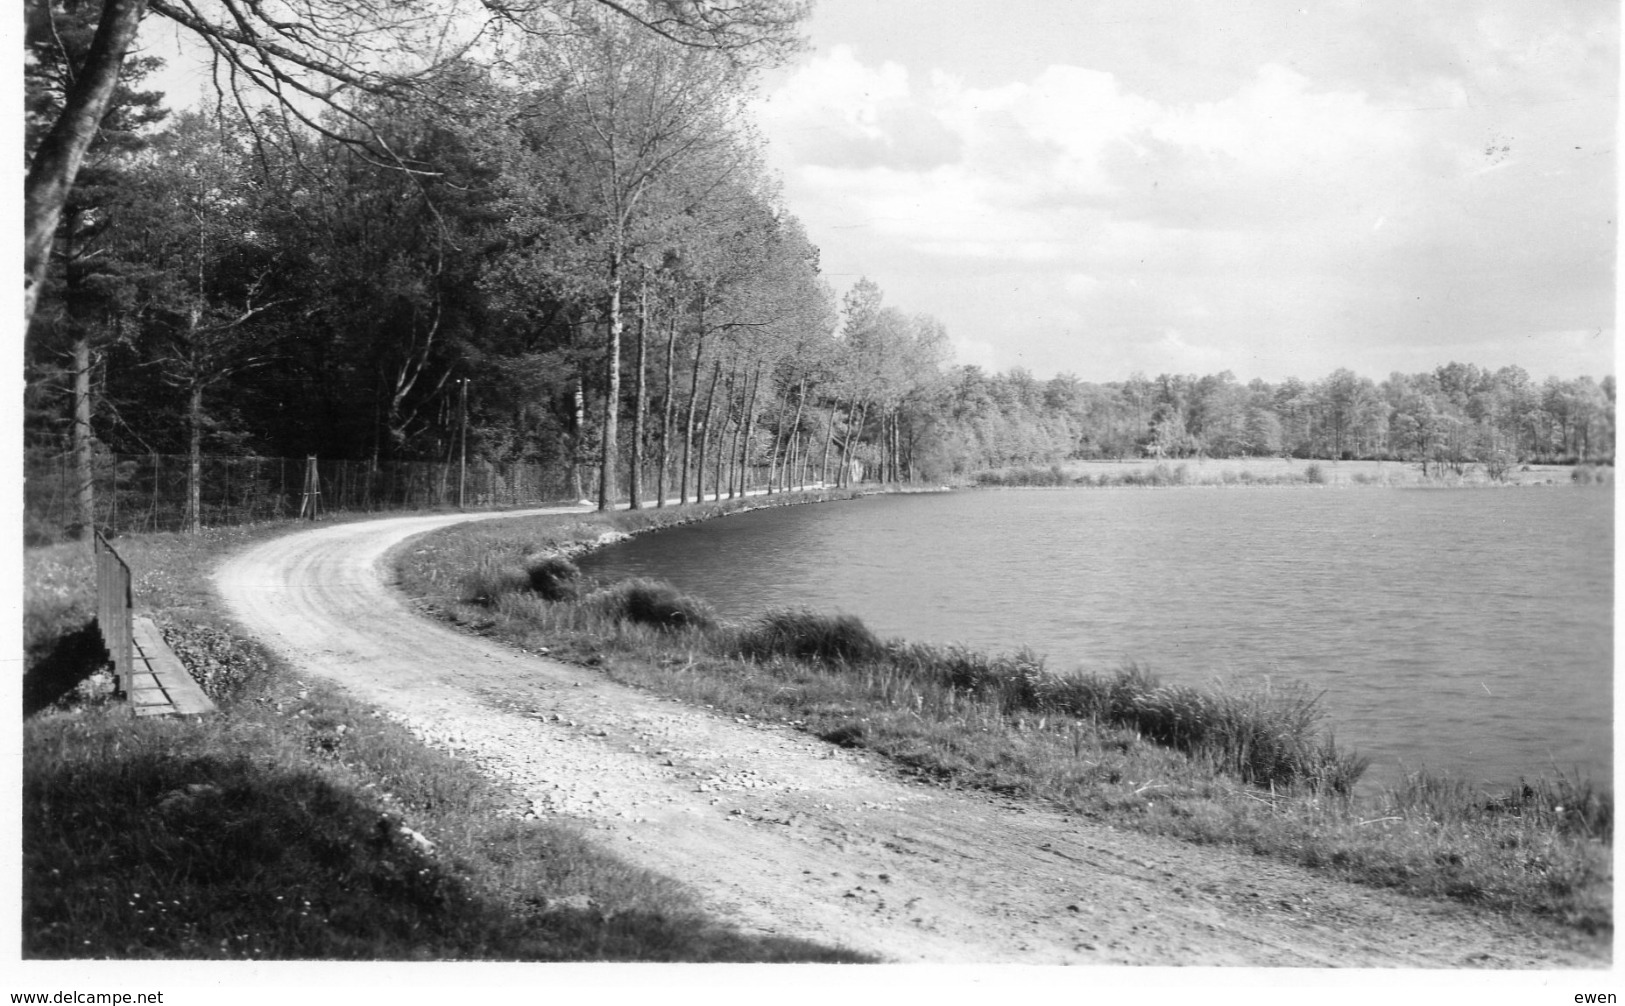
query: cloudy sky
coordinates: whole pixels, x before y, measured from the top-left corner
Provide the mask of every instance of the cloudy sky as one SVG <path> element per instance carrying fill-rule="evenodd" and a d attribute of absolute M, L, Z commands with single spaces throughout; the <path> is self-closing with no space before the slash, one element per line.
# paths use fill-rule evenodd
<path fill-rule="evenodd" d="M 961 362 L 1107 381 L 1142 373 L 1232 371 L 1241 379 L 1318 378 L 1343 365 L 1375 379 L 1458 360 L 1492 368 L 1517 363 L 1536 377 L 1613 374 L 1619 28 L 1616 4 L 1541 0 L 1299 2 L 1147 0 L 816 0 L 809 52 L 767 82 L 757 115 L 791 208 L 806 224 L 838 292 L 862 275 L 878 281 L 892 306 L 935 315 L 947 325 Z"/>

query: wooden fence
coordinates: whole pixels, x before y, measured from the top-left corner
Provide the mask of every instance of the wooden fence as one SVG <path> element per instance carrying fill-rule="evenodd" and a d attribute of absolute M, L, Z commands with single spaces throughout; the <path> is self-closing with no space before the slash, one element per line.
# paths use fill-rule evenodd
<path fill-rule="evenodd" d="M 130 568 L 97 530 L 94 535 L 94 548 L 96 584 L 97 623 L 104 647 L 114 666 L 116 692 L 122 694 L 128 691 L 134 669 L 133 610 Z"/>

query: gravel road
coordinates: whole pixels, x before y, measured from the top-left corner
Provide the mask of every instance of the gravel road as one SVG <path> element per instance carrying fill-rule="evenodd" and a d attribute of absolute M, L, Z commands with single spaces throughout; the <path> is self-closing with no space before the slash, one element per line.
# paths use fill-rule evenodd
<path fill-rule="evenodd" d="M 907 782 L 873 756 L 833 746 L 783 726 L 746 721 L 619 686 L 593 673 L 455 631 L 417 615 L 391 586 L 387 554 L 417 534 L 455 523 L 520 513 L 405 517 L 331 526 L 267 541 L 232 556 L 215 574 L 218 590 L 241 625 L 304 674 L 326 677 L 405 723 L 428 742 L 455 752 L 521 794 L 514 813 L 574 817 L 625 858 L 689 882 L 715 914 L 747 931 L 807 938 L 904 961 L 942 962 L 1550 969 L 1607 967 L 1606 951 L 1561 931 L 1513 925 L 1499 917 L 1340 883 L 1288 865 L 1100 826 L 1034 805 Z"/>

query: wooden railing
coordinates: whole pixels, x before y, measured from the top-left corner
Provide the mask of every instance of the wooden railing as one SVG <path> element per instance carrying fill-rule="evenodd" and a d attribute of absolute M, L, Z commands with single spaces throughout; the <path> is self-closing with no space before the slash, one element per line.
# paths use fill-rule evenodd
<path fill-rule="evenodd" d="M 130 570 L 98 530 L 94 535 L 97 611 L 97 624 L 107 653 L 114 666 L 116 692 L 122 694 L 128 691 L 134 669 L 133 612 Z"/>

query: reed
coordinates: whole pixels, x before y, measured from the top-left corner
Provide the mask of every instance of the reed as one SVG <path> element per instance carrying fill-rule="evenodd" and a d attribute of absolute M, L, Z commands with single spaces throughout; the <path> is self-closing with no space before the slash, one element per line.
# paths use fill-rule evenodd
<path fill-rule="evenodd" d="M 665 582 L 639 578 L 622 581 L 593 592 L 582 598 L 583 606 L 609 620 L 648 626 L 665 631 L 704 630 L 715 625 L 714 615 L 705 603 L 682 594 Z"/>
<path fill-rule="evenodd" d="M 547 601 L 560 601 L 573 599 L 578 593 L 577 581 L 580 575 L 579 567 L 567 557 L 560 555 L 543 556 L 531 562 L 525 571 L 530 590 Z"/>
<path fill-rule="evenodd" d="M 735 634 L 732 647 L 738 655 L 755 659 L 782 657 L 844 663 L 876 660 L 885 653 L 885 646 L 857 617 L 824 615 L 805 610 L 780 610 L 767 613 Z"/>

